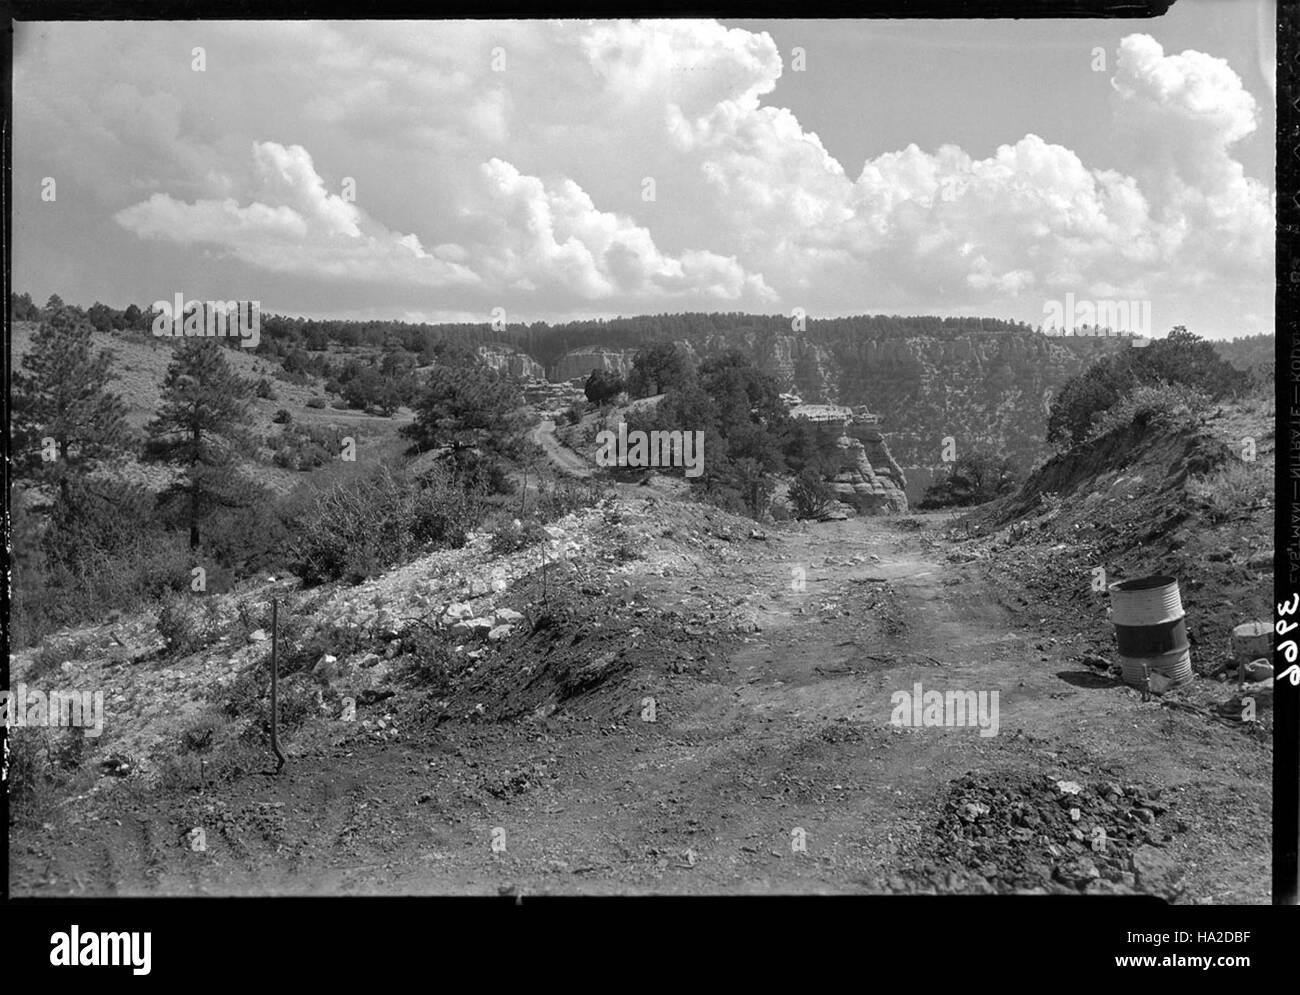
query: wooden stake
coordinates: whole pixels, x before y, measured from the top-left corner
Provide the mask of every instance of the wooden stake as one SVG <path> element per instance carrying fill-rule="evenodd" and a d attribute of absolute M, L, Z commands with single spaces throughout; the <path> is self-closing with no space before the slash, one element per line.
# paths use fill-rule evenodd
<path fill-rule="evenodd" d="M 278 599 L 272 598 L 272 641 L 271 664 L 271 738 L 272 748 L 277 758 L 277 765 L 275 773 L 279 774 L 285 763 L 285 758 L 278 745 Z"/>

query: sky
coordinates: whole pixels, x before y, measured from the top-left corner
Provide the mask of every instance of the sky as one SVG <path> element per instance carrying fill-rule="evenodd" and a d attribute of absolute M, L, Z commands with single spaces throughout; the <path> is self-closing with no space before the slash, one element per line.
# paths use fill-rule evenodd
<path fill-rule="evenodd" d="M 699 310 L 805 314 L 812 318 L 865 313 L 976 315 L 1039 323 L 1061 302 L 1149 301 L 1156 335 L 1178 323 L 1215 339 L 1274 330 L 1274 9 L 1271 0 L 1179 0 L 1165 17 L 1150 20 L 822 21 L 125 22 L 16 24 L 14 47 L 13 287 L 42 303 L 52 292 L 75 304 L 146 305 L 156 300 L 257 300 L 265 313 L 423 321 L 534 321 Z"/>

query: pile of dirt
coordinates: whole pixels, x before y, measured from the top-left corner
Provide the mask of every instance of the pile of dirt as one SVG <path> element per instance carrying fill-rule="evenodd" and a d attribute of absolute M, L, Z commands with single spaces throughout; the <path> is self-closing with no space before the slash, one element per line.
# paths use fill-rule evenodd
<path fill-rule="evenodd" d="M 347 605 L 346 617 L 374 615 L 375 588 L 382 588 L 384 625 L 361 625 L 361 632 L 389 631 L 372 644 L 352 647 L 322 676 L 340 696 L 356 698 L 358 726 L 378 741 L 420 734 L 448 722 L 493 723 L 554 718 L 619 722 L 640 713 L 644 686 L 661 684 L 664 676 L 703 672 L 725 634 L 753 630 L 752 608 L 680 595 L 671 578 L 718 570 L 740 544 L 765 540 L 753 535 L 752 522 L 706 506 L 652 498 L 610 499 L 547 528 L 549 542 L 515 553 L 494 557 L 486 547 L 459 567 L 474 574 L 458 586 L 456 571 L 402 568 L 369 585 L 332 594 L 332 605 Z M 416 613 L 450 595 L 462 595 L 467 601 L 446 603 L 441 611 Z"/>
<path fill-rule="evenodd" d="M 969 774 L 955 781 L 945 797 L 924 854 L 894 885 L 896 890 L 1020 893 L 1157 894 L 1170 899 L 1179 893 L 1178 875 L 1170 859 L 1159 849 L 1188 826 L 1172 815 L 1170 804 L 1161 800 L 1162 789 L 1114 783 L 1065 780 L 1049 775 Z"/>

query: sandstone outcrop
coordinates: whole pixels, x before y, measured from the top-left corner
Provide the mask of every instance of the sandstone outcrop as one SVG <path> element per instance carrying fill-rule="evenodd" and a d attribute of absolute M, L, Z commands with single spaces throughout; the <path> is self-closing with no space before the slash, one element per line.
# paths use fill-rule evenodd
<path fill-rule="evenodd" d="M 546 380 L 546 375 L 544 367 L 527 354 L 507 346 L 484 346 L 479 348 L 478 352 L 484 363 L 499 373 L 523 379 Z"/>
<path fill-rule="evenodd" d="M 829 480 L 838 500 L 861 514 L 875 514 L 907 511 L 906 476 L 892 456 L 876 423 L 878 419 L 863 408 L 853 409 L 841 406 L 820 404 L 798 404 L 791 409 L 791 416 L 812 422 L 825 441 L 833 440 L 836 454 L 834 473 Z"/>

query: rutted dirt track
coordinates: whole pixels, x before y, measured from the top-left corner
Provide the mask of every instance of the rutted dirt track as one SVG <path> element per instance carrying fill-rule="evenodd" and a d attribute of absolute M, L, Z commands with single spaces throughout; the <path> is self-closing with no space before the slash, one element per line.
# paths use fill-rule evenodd
<path fill-rule="evenodd" d="M 758 893 L 965 890 L 1015 890 L 1012 882 L 953 876 L 926 853 L 951 783 L 968 772 L 1164 788 L 1159 823 L 1141 830 L 1182 877 L 1165 895 L 1181 901 L 1260 902 L 1267 901 L 1270 754 L 1265 743 L 1225 724 L 1150 702 L 1070 661 L 1078 650 L 1020 597 L 1013 565 L 943 563 L 924 536 L 883 518 L 774 528 L 767 537 L 729 541 L 722 556 L 699 556 L 696 574 L 638 575 L 623 596 L 666 608 L 692 603 L 746 608 L 756 623 L 749 633 L 696 631 L 682 658 L 637 666 L 552 715 L 502 722 L 457 720 L 385 744 L 357 735 L 293 760 L 278 777 L 253 774 L 216 788 L 161 794 L 127 786 L 66 804 L 45 828 L 11 835 L 11 887 L 14 894 Z M 981 738 L 977 727 L 908 729 L 891 726 L 891 695 L 920 683 L 927 690 L 998 691 L 998 735 Z M 206 829 L 207 852 L 192 852 L 182 838 L 195 825 Z M 635 624 L 607 616 L 609 628 Z"/>
<path fill-rule="evenodd" d="M 532 441 L 541 447 L 548 459 L 562 474 L 575 477 L 584 478 L 592 476 L 592 467 L 576 454 L 559 443 L 555 435 L 555 422 L 547 418 L 533 428 L 530 434 Z"/>

